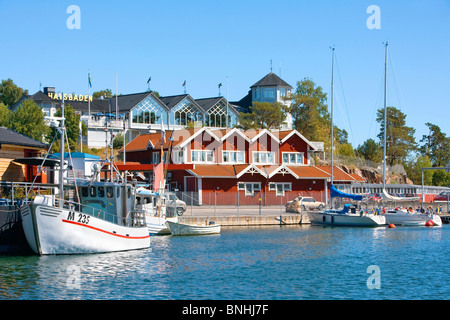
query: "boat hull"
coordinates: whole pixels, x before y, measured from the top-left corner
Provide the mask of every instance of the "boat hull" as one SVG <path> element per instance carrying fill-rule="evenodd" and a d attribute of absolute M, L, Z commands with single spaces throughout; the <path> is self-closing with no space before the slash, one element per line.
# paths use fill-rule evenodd
<path fill-rule="evenodd" d="M 412 213 L 408 213 L 403 211 L 399 211 L 389 212 L 389 211 L 385 213 L 387 223 L 390 224 L 405 226 L 426 226 L 427 222 L 431 220 L 435 226 L 442 226 L 442 220 L 438 214 L 432 214 Z"/>
<path fill-rule="evenodd" d="M 152 235 L 169 235 L 172 233 L 166 224 L 166 220 L 167 221 L 177 222 L 177 218 L 175 218 L 152 217 L 146 216 L 146 222 L 149 234 Z"/>
<path fill-rule="evenodd" d="M 374 227 L 381 226 L 386 224 L 386 220 L 384 216 L 380 215 L 368 214 L 341 214 L 333 212 L 327 212 L 309 211 L 307 213 L 310 220 L 312 224 L 328 225 L 333 226 L 347 226 L 370 227 Z"/>
<path fill-rule="evenodd" d="M 167 221 L 166 224 L 173 236 L 174 235 L 202 235 L 215 234 L 219 234 L 221 230 L 221 225 L 191 225 Z"/>
<path fill-rule="evenodd" d="M 28 243 L 34 253 L 41 255 L 70 254 L 100 253 L 131 250 L 148 248 L 150 245 L 150 237 L 147 227 L 137 227 L 123 226 L 76 211 L 57 207 L 35 204 L 29 204 L 21 207 L 22 223 L 24 232 Z"/>

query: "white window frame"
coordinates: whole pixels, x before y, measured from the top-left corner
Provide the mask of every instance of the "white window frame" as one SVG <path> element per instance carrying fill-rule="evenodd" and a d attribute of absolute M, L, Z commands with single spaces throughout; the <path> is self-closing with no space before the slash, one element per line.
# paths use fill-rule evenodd
<path fill-rule="evenodd" d="M 282 152 L 282 164 L 295 165 L 304 165 L 304 152 Z M 286 162 L 284 158 L 285 156 L 286 154 L 288 157 L 288 161 Z M 291 156 L 294 155 L 294 159 L 293 163 L 291 160 Z M 298 160 L 299 160 L 299 156 L 301 160 L 301 164 Z"/>
<path fill-rule="evenodd" d="M 242 164 L 245 163 L 245 152 L 241 151 L 229 150 L 223 150 L 222 153 L 222 163 L 238 164 Z M 225 154 L 228 154 L 228 161 L 225 161 Z M 243 160 L 239 160 L 239 154 L 241 155 L 242 159 Z M 230 158 L 234 158 L 234 160 L 233 160 Z M 233 155 L 233 156 L 230 155 L 234 154 Z"/>
<path fill-rule="evenodd" d="M 269 191 L 276 191 L 276 195 L 279 196 L 283 196 L 285 195 L 285 191 L 292 191 L 292 183 L 290 182 L 270 182 L 269 185 Z"/>
<path fill-rule="evenodd" d="M 191 151 L 191 162 L 194 163 L 214 163 L 214 153 L 216 153 L 212 150 L 202 150 L 194 149 L 192 150 Z M 194 160 L 194 153 L 198 153 L 198 159 Z M 208 160 L 208 154 L 210 154 L 212 158 L 212 160 Z"/>
<path fill-rule="evenodd" d="M 271 151 L 253 151 L 252 153 L 252 157 L 253 163 L 262 164 L 276 164 L 276 153 Z M 271 154 L 272 156 L 272 160 L 274 161 L 270 162 L 268 160 L 268 155 Z M 261 161 L 261 159 L 264 154 L 265 158 L 266 161 Z M 256 158 L 256 154 L 258 155 Z M 257 158 L 259 159 L 256 159 Z M 257 160 L 259 161 L 256 161 Z"/>
<path fill-rule="evenodd" d="M 257 191 L 261 191 L 261 183 L 259 182 L 238 182 L 238 191 L 245 191 L 245 196 L 253 196 L 256 190 Z"/>

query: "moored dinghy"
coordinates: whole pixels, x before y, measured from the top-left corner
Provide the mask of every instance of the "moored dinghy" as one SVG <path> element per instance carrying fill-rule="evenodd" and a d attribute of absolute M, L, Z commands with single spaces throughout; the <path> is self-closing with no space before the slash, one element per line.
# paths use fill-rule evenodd
<path fill-rule="evenodd" d="M 215 234 L 219 234 L 221 230 L 221 225 L 212 223 L 200 225 L 187 224 L 178 222 L 166 221 L 166 224 L 171 231 L 172 235 L 202 235 Z"/>

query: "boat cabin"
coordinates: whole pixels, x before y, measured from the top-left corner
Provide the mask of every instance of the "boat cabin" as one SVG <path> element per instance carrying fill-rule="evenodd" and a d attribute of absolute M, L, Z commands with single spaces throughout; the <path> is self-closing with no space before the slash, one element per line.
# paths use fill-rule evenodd
<path fill-rule="evenodd" d="M 78 192 L 80 199 L 81 209 L 80 211 L 94 216 L 105 215 L 105 220 L 117 223 L 120 218 L 127 218 L 130 212 L 134 210 L 135 196 L 131 185 L 124 186 L 126 185 L 110 182 L 94 182 L 94 183 L 79 187 Z"/>

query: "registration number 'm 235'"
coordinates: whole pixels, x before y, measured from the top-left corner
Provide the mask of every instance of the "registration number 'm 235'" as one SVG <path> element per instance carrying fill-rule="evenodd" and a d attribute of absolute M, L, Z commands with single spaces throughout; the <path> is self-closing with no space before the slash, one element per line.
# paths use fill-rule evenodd
<path fill-rule="evenodd" d="M 77 214 L 78 216 L 77 218 L 75 217 L 76 215 L 76 213 L 74 212 L 70 212 L 70 210 L 67 217 L 67 221 L 68 220 L 74 221 L 77 220 L 78 223 L 87 224 L 89 224 L 89 220 L 90 216 L 85 214 L 79 213 Z"/>

